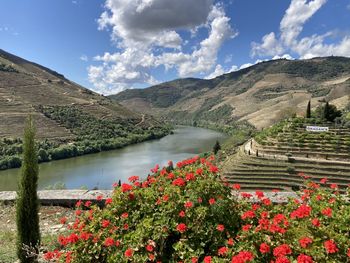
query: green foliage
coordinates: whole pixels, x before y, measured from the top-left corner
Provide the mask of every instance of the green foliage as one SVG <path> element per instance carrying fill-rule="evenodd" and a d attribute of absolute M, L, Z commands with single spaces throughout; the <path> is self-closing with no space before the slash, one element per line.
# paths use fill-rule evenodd
<path fill-rule="evenodd" d="M 7 72 L 11 72 L 18 73 L 19 71 L 10 65 L 5 64 L 1 63 L 0 64 L 0 71 Z"/>
<path fill-rule="evenodd" d="M 214 146 L 213 147 L 213 153 L 216 155 L 219 151 L 220 149 L 221 151 L 221 146 L 218 140 L 217 140 Z"/>
<path fill-rule="evenodd" d="M 37 150 L 35 142 L 35 128 L 31 116 L 29 116 L 25 126 L 23 145 L 23 163 L 21 171 L 21 177 L 19 187 L 17 194 L 16 211 L 16 217 L 18 237 L 17 244 L 17 253 L 18 257 L 22 263 L 37 262 L 36 256 L 27 258 L 27 251 L 23 249 L 26 246 L 32 249 L 37 255 L 40 241 L 39 216 L 38 218 L 39 203 L 37 194 L 38 172 L 38 161 Z"/>
<path fill-rule="evenodd" d="M 342 116 L 342 112 L 335 107 L 337 106 L 328 103 L 327 101 L 325 104 L 320 106 L 316 108 L 315 113 L 315 115 L 316 117 L 330 122 L 334 122 L 335 119 Z"/>
<path fill-rule="evenodd" d="M 306 118 L 311 118 L 311 102 L 310 99 L 307 105 L 306 116 Z"/>
<path fill-rule="evenodd" d="M 178 262 L 198 257 L 198 262 L 203 262 L 204 256 L 216 254 L 219 248 L 226 245 L 229 238 L 234 238 L 240 225 L 240 220 L 237 214 L 237 203 L 231 199 L 231 188 L 223 184 L 218 179 L 217 169 L 213 164 L 211 159 L 202 159 L 198 157 L 179 163 L 172 172 L 167 172 L 165 168 L 159 171 L 157 167 L 153 169 L 154 173 L 144 182 L 139 182 L 137 177 L 128 178 L 133 185 L 123 184 L 115 189 L 113 199 L 108 201 L 107 206 L 103 209 L 93 205 L 90 212 L 82 212 L 79 218 L 80 226 L 73 229 L 70 235 L 58 239 L 71 253 L 71 262 L 79 263 L 98 262 L 127 262 L 142 263 L 151 261 L 172 262 Z M 83 204 L 78 204 L 78 210 L 84 209 Z M 87 239 L 82 237 L 82 233 L 88 234 Z M 65 253 L 60 260 L 65 261 Z"/>

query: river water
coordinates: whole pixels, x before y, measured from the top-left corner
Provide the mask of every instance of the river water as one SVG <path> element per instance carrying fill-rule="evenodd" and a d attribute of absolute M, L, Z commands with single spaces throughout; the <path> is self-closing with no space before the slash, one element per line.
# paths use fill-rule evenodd
<path fill-rule="evenodd" d="M 218 132 L 202 128 L 179 126 L 174 130 L 174 134 L 164 137 L 158 140 L 149 141 L 115 150 L 82 156 L 73 158 L 45 163 L 40 164 L 39 181 L 39 189 L 43 189 L 58 183 L 63 183 L 67 189 L 78 189 L 82 187 L 90 189 L 96 187 L 99 189 L 111 189 L 114 182 L 118 182 L 119 178 L 124 183 L 132 175 L 137 175 L 144 179 L 152 168 L 157 164 L 164 166 L 170 160 L 177 162 L 203 152 L 210 151 L 217 140 L 222 142 L 226 139 L 226 135 Z M 20 169 L 11 169 L 9 170 L 0 171 L 0 191 L 16 190 Z"/>

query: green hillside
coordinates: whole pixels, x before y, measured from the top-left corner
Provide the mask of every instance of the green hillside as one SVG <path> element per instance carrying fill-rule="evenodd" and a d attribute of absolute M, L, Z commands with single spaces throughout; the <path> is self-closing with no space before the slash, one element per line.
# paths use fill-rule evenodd
<path fill-rule="evenodd" d="M 348 107 L 340 118 L 335 122 L 326 122 L 318 118 L 293 118 L 279 123 L 258 133 L 253 139 L 247 142 L 240 148 L 236 154 L 227 157 L 223 164 L 224 178 L 233 183 L 240 183 L 243 189 L 258 189 L 271 190 L 275 189 L 286 190 L 297 190 L 303 184 L 304 176 L 310 177 L 312 181 L 319 182 L 321 179 L 326 178 L 333 183 L 336 183 L 340 189 L 345 189 L 350 183 L 350 120 L 348 116 L 350 108 Z M 306 126 L 328 127 L 330 131 L 318 132 L 307 131 Z"/>
<path fill-rule="evenodd" d="M 39 149 L 40 161 L 48 161 L 52 159 L 60 159 L 90 153 L 118 148 L 130 144 L 161 137 L 169 133 L 169 128 L 152 117 L 144 114 L 136 113 L 108 98 L 86 89 L 67 79 L 61 74 L 37 64 L 28 61 L 1 50 L 0 51 L 0 170 L 20 166 L 21 161 L 19 157 L 22 151 L 21 140 L 25 120 L 28 114 L 32 114 L 37 127 L 38 140 L 40 145 Z"/>

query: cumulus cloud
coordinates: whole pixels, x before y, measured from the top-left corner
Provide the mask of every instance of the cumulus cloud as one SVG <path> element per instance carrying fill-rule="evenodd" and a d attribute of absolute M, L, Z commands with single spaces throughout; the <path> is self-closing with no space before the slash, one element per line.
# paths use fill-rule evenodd
<path fill-rule="evenodd" d="M 327 44 L 326 40 L 333 35 L 333 32 L 328 32 L 322 35 L 314 35 L 302 38 L 299 38 L 305 24 L 328 0 L 292 0 L 290 5 L 286 11 L 284 16 L 280 23 L 280 36 L 278 39 L 274 32 L 265 35 L 262 39 L 261 43 L 252 43 L 251 56 L 280 56 L 286 52 L 294 52 L 302 58 L 310 58 L 318 56 L 327 56 L 331 55 L 350 56 L 350 36 L 345 36 L 339 43 Z"/>
<path fill-rule="evenodd" d="M 215 67 L 215 69 L 212 73 L 205 77 L 205 79 L 211 79 L 224 74 L 225 72 L 226 74 L 226 72 L 223 67 L 219 64 Z"/>
<path fill-rule="evenodd" d="M 224 41 L 237 35 L 230 25 L 230 18 L 227 17 L 223 8 L 220 4 L 214 4 L 213 0 L 106 0 L 105 5 L 105 10 L 101 15 L 98 21 L 99 30 L 111 29 L 111 38 L 119 51 L 113 54 L 107 53 L 95 57 L 96 64 L 88 67 L 89 79 L 93 84 L 96 91 L 106 93 L 114 93 L 133 86 L 138 83 L 154 84 L 156 81 L 150 72 L 156 68 L 175 69 L 180 77 L 192 76 L 199 73 L 207 73 L 213 70 L 216 65 L 217 54 Z M 194 34 L 200 28 L 208 29 L 208 37 L 199 42 L 197 47 L 192 52 L 184 52 L 183 49 L 187 42 L 181 36 L 179 32 L 184 30 Z"/>

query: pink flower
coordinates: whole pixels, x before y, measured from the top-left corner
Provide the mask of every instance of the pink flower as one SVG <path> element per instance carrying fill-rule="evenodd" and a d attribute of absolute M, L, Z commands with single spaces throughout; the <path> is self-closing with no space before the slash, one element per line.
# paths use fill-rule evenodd
<path fill-rule="evenodd" d="M 224 225 L 220 224 L 219 224 L 216 229 L 221 232 L 223 232 L 225 228 Z"/>

